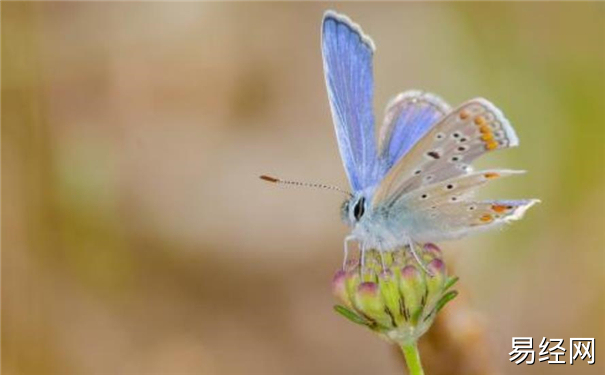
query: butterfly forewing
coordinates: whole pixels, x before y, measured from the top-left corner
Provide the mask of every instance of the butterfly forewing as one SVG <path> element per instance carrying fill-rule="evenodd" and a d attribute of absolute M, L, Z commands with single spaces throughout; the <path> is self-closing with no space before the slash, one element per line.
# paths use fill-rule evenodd
<path fill-rule="evenodd" d="M 376 145 L 374 130 L 373 99 L 373 79 L 372 62 L 374 47 L 371 39 L 364 34 L 359 26 L 350 21 L 347 17 L 329 11 L 324 14 L 322 33 L 322 47 L 325 76 L 330 104 L 338 143 L 340 152 L 350 184 L 356 192 L 376 183 L 377 164 Z"/>
<path fill-rule="evenodd" d="M 416 189 L 457 176 L 466 174 L 470 172 L 470 163 L 478 157 L 493 150 L 516 146 L 518 141 L 513 129 L 509 123 L 498 109 L 485 99 L 473 99 L 451 112 L 432 127 L 391 169 L 376 190 L 372 203 L 376 206 L 383 204 L 391 204 L 407 193 Z"/>

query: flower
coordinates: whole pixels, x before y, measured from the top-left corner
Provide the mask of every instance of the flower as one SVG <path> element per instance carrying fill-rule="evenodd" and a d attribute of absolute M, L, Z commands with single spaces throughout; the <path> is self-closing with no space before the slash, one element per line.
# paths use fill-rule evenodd
<path fill-rule="evenodd" d="M 358 259 L 348 261 L 343 269 L 336 272 L 332 284 L 333 294 L 343 303 L 334 307 L 336 311 L 353 322 L 366 326 L 387 340 L 400 345 L 414 344 L 430 327 L 438 312 L 457 295 L 457 291 L 449 291 L 458 278 L 447 275 L 445 264 L 442 259 L 442 253 L 436 245 L 429 243 L 416 248 L 421 264 L 416 260 L 409 249 L 404 247 L 392 252 L 379 253 L 375 250 L 366 251 L 362 261 Z"/>

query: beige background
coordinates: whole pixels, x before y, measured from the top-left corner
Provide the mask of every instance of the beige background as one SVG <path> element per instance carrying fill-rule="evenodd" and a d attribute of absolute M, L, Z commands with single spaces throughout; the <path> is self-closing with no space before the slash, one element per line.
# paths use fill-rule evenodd
<path fill-rule="evenodd" d="M 333 314 L 329 283 L 342 258 L 342 240 L 347 231 L 337 216 L 341 198 L 337 193 L 275 188 L 256 179 L 262 173 L 347 186 L 336 146 L 323 79 L 319 32 L 323 10 L 334 7 L 361 23 L 378 45 L 375 61 L 377 119 L 388 98 L 404 89 L 419 88 L 437 93 L 454 105 L 475 96 L 485 96 L 501 107 L 518 132 L 522 147 L 485 157 L 477 165 L 527 169 L 529 174 L 504 180 L 485 189 L 483 196 L 543 199 L 543 203 L 529 212 L 526 219 L 506 229 L 465 240 L 442 244 L 450 266 L 456 268 L 465 302 L 478 313 L 486 328 L 491 363 L 503 374 L 602 374 L 605 300 L 604 204 L 605 3 L 388 3 L 380 4 L 266 3 L 2 3 L 2 371 L 6 375 L 45 374 L 402 374 L 398 355 L 379 339 Z M 529 336 L 556 338 L 597 337 L 597 364 L 516 366 L 508 362 L 512 336 Z"/>

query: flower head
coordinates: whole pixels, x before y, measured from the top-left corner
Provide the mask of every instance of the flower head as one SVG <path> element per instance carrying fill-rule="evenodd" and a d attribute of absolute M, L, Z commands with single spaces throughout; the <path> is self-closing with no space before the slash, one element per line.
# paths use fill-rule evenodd
<path fill-rule="evenodd" d="M 448 276 L 440 249 L 432 244 L 425 244 L 421 249 L 417 248 L 418 256 L 425 266 L 421 266 L 413 256 L 408 248 L 400 248 L 395 251 L 381 254 L 375 250 L 366 251 L 363 262 L 357 259 L 348 261 L 345 268 L 335 274 L 332 285 L 333 292 L 343 305 L 334 306 L 337 312 L 354 322 L 366 326 L 387 340 L 400 344 L 416 342 L 418 338 L 428 330 L 439 310 L 457 295 L 457 291 L 447 291 L 457 281 L 456 277 Z"/>

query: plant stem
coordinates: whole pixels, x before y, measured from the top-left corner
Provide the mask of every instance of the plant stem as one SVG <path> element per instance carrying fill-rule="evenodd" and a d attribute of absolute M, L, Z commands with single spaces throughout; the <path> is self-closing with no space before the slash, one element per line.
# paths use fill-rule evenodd
<path fill-rule="evenodd" d="M 404 355 L 408 368 L 410 375 L 425 375 L 421 364 L 419 352 L 417 346 L 417 345 L 414 341 L 413 343 L 401 344 L 400 347 Z"/>

